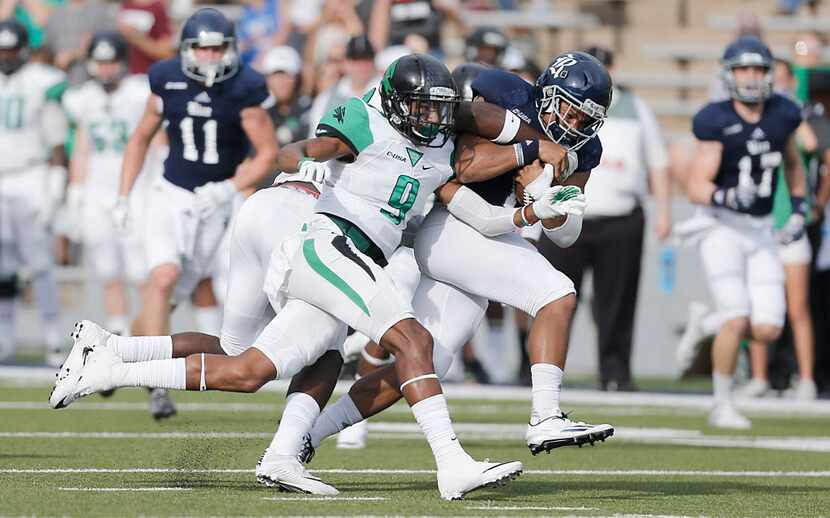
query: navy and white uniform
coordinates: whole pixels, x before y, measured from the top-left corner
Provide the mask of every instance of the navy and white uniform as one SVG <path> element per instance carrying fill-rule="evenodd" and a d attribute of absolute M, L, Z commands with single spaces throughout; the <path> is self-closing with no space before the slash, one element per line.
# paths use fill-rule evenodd
<path fill-rule="evenodd" d="M 417 316 L 433 335 L 437 343 L 454 352 L 460 349 L 474 333 L 484 315 L 489 300 L 497 301 L 535 316 L 542 307 L 575 291 L 572 280 L 556 269 L 529 243 L 517 232 L 494 237 L 486 237 L 450 214 L 443 205 L 436 205 L 424 220 L 415 241 L 415 255 L 423 276 L 412 303 Z M 535 87 L 511 73 L 493 70 L 484 72 L 471 84 L 475 95 L 513 112 L 524 121 L 541 131 L 537 115 Z M 467 185 L 491 204 L 515 206 L 514 184 L 515 170 L 488 181 Z M 578 150 L 580 171 L 589 171 L 599 163 L 602 148 L 598 138 L 593 138 Z M 436 358 L 436 371 L 441 372 Z"/>
<path fill-rule="evenodd" d="M 748 316 L 753 324 L 783 325 L 785 311 L 784 276 L 774 236 L 772 208 L 779 168 L 782 164 L 787 141 L 791 138 L 801 121 L 800 109 L 792 100 L 774 93 L 765 103 L 762 116 L 757 123 L 747 122 L 735 112 L 732 100 L 710 103 L 700 110 L 693 119 L 693 133 L 699 141 L 719 141 L 723 146 L 721 162 L 714 183 L 720 187 L 754 184 L 757 193 L 753 204 L 741 212 L 721 207 L 707 207 L 705 213 L 713 219 L 713 226 L 700 241 L 700 251 L 712 293 L 722 317 L 726 320 Z"/>
<path fill-rule="evenodd" d="M 199 281 L 208 276 L 212 258 L 230 219 L 233 203 L 229 203 L 204 220 L 200 220 L 193 212 L 194 189 L 211 182 L 219 182 L 233 177 L 237 167 L 248 155 L 250 144 L 241 124 L 241 111 L 250 107 L 264 106 L 270 98 L 264 78 L 248 66 L 243 65 L 235 75 L 208 88 L 202 83 L 187 77 L 182 71 L 180 57 L 155 63 L 148 72 L 151 92 L 161 100 L 159 108 L 169 140 L 169 152 L 161 179 L 152 186 L 148 209 L 148 220 L 145 232 L 148 264 L 151 269 L 162 264 L 175 264 L 180 268 L 181 276 L 173 294 L 174 302 L 188 296 Z"/>

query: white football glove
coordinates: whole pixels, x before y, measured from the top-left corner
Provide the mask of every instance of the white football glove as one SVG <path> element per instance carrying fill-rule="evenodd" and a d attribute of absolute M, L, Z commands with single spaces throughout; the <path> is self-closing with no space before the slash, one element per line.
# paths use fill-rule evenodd
<path fill-rule="evenodd" d="M 523 195 L 524 201 L 523 199 L 524 204 L 529 204 L 541 198 L 546 190 L 550 188 L 554 178 L 555 171 L 553 165 L 549 164 L 545 164 L 542 173 L 525 187 Z"/>
<path fill-rule="evenodd" d="M 554 186 L 545 190 L 541 197 L 532 204 L 532 209 L 535 215 L 540 219 L 547 219 L 561 216 L 574 215 L 581 215 L 585 212 L 587 205 L 585 197 L 580 188 L 576 186 Z"/>
<path fill-rule="evenodd" d="M 794 213 L 787 220 L 783 227 L 779 229 L 777 236 L 779 243 L 783 245 L 788 245 L 798 240 L 805 235 L 805 218 L 802 214 Z"/>
<path fill-rule="evenodd" d="M 228 179 L 220 182 L 210 182 L 194 189 L 194 210 L 200 219 L 205 219 L 218 209 L 231 201 L 238 192 L 232 180 Z"/>
<path fill-rule="evenodd" d="M 123 235 L 127 233 L 129 229 L 129 224 L 130 214 L 128 196 L 118 196 L 114 206 L 113 206 L 111 214 L 113 226 L 117 233 Z"/>
<path fill-rule="evenodd" d="M 305 181 L 320 184 L 325 184 L 331 174 L 329 166 L 324 162 L 319 162 L 311 160 L 304 160 L 300 163 L 298 172 L 296 174 L 299 176 L 298 181 Z"/>

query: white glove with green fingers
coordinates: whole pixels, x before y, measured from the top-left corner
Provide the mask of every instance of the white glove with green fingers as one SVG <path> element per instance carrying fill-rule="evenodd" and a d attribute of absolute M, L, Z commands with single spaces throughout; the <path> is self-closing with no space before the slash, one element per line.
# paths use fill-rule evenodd
<path fill-rule="evenodd" d="M 546 189 L 542 194 L 540 198 L 533 202 L 532 209 L 535 215 L 540 219 L 548 219 L 557 217 L 570 215 L 581 216 L 585 212 L 587 205 L 585 197 L 581 190 L 578 186 L 554 186 Z"/>

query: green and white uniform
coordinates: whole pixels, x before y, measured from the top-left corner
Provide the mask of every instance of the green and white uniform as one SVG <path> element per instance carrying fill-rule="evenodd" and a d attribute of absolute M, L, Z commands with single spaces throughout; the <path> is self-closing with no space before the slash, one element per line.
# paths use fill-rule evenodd
<path fill-rule="evenodd" d="M 52 258 L 50 234 L 46 227 L 51 211 L 63 194 L 62 187 L 50 182 L 48 160 L 53 147 L 62 143 L 66 136 L 66 125 L 60 105 L 60 97 L 65 87 L 64 74 L 56 68 L 36 63 L 27 63 L 11 75 L 0 75 L 0 197 L 17 199 L 12 205 L 18 213 L 15 217 L 26 222 L 32 228 L 25 240 L 3 233 L 0 237 L 6 248 L 24 247 L 28 250 L 20 250 L 19 255 L 32 259 L 26 264 L 31 271 L 38 272 L 52 269 Z"/>
<path fill-rule="evenodd" d="M 317 135 L 335 137 L 346 143 L 355 155 L 354 161 L 332 161 L 331 187 L 323 191 L 315 208 L 316 214 L 298 240 L 284 244 L 272 258 L 266 288 L 272 303 L 279 305 L 285 300 L 298 299 L 314 305 L 377 342 L 391 326 L 401 320 L 413 317 L 410 299 L 402 295 L 383 268 L 399 244 L 406 224 L 413 215 L 422 214 L 429 195 L 453 176 L 451 160 L 454 147 L 451 141 L 441 148 L 427 148 L 416 145 L 391 126 L 380 109 L 379 94 L 373 89 L 362 99 L 354 98 L 330 111 L 318 124 Z"/>
<path fill-rule="evenodd" d="M 134 222 L 126 235 L 116 231 L 112 224 L 110 213 L 118 196 L 121 166 L 128 138 L 140 121 L 151 90 L 145 75 L 132 75 L 124 78 L 112 92 L 106 91 L 97 81 L 91 80 L 68 90 L 61 99 L 64 109 L 75 125 L 82 131 L 77 134 L 85 139 L 84 143 L 87 150 L 83 181 L 83 195 L 79 214 L 71 220 L 81 228 L 69 230 L 79 235 L 87 248 L 92 268 L 98 277 L 104 279 L 125 279 L 135 283 L 142 282 L 148 273 L 142 243 L 142 217 L 133 218 Z M 161 171 L 161 158 L 151 151 L 130 195 L 130 210 L 133 215 L 146 215 L 144 208 L 150 184 Z"/>

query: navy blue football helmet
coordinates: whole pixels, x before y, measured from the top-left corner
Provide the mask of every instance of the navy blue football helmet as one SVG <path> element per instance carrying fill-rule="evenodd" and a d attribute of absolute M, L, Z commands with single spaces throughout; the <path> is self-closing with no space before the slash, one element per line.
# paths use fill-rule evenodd
<path fill-rule="evenodd" d="M 211 8 L 202 8 L 191 15 L 186 21 L 182 29 L 180 51 L 183 72 L 187 77 L 203 83 L 208 87 L 232 77 L 239 70 L 239 57 L 236 46 L 236 38 L 234 25 L 218 10 Z M 195 50 L 200 47 L 223 47 L 224 51 L 220 58 L 206 62 L 197 60 Z"/>
<path fill-rule="evenodd" d="M 771 51 L 757 36 L 741 36 L 727 46 L 722 58 L 722 75 L 724 83 L 732 99 L 748 103 L 757 103 L 762 102 L 769 98 L 773 90 L 773 76 L 772 72 L 773 58 Z M 733 73 L 734 69 L 744 67 L 762 67 L 766 72 L 760 81 L 756 80 L 743 82 L 738 84 Z"/>
<path fill-rule="evenodd" d="M 0 59 L 0 74 L 7 75 L 11 75 L 25 64 L 29 57 L 28 34 L 26 29 L 20 22 L 13 18 L 11 18 L 0 21 L 0 50 L 9 51 L 16 51 L 14 54 Z"/>
<path fill-rule="evenodd" d="M 565 145 L 574 150 L 578 149 L 596 135 L 604 122 L 612 95 L 612 81 L 606 68 L 594 57 L 584 52 L 569 52 L 558 55 L 536 81 L 538 120 L 547 135 L 552 141 Z M 573 117 L 571 110 L 581 111 L 581 122 L 577 125 L 569 122 Z M 548 113 L 553 115 L 547 122 L 545 117 Z"/>

